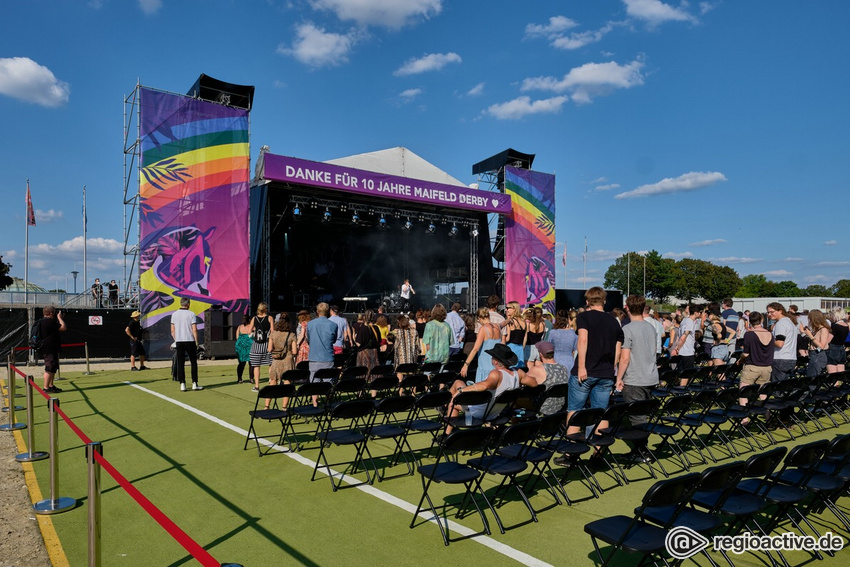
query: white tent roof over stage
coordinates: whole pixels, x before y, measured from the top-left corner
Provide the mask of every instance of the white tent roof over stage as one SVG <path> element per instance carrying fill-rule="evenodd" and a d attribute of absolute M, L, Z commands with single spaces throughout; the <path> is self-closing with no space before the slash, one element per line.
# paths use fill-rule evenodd
<path fill-rule="evenodd" d="M 326 163 L 384 174 L 428 181 L 454 186 L 467 187 L 464 183 L 456 179 L 408 149 L 401 147 L 393 148 L 360 154 L 326 161 Z"/>

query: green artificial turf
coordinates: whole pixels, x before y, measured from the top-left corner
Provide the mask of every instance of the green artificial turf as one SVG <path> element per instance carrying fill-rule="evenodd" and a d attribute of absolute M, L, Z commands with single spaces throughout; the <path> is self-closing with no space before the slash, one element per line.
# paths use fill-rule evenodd
<path fill-rule="evenodd" d="M 181 392 L 166 368 L 144 372 L 102 371 L 90 376 L 70 372 L 58 383 L 62 410 L 94 441 L 103 442 L 103 456 L 172 520 L 219 561 L 254 567 L 269 565 L 416 565 L 517 565 L 517 560 L 475 540 L 451 531 L 452 544 L 445 548 L 437 526 L 420 518 L 414 530 L 408 529 L 413 515 L 365 490 L 349 487 L 334 493 L 325 474 L 310 482 L 311 468 L 278 451 L 259 458 L 253 442 L 243 452 L 244 434 L 124 383 L 128 381 L 197 409 L 241 430 L 247 430 L 256 395 L 247 384 L 236 385 L 232 366 L 201 366 L 199 378 L 206 390 Z M 555 507 L 553 498 L 540 486 L 530 499 L 538 511 L 539 523 L 531 523 L 527 509 L 511 490 L 499 511 L 508 533 L 501 535 L 488 511 L 493 534 L 487 541 L 523 552 L 531 565 L 591 565 L 596 560 L 590 538 L 582 530 L 587 522 L 610 515 L 631 513 L 653 481 L 643 469 L 633 468 L 627 473 L 632 482 L 620 488 L 605 473 L 596 473 L 606 491 L 598 500 L 577 479 L 565 487 L 575 504 Z M 104 470 L 102 474 L 102 565 L 151 566 L 197 564 Z M 59 423 L 60 468 L 58 496 L 75 497 L 81 502 L 75 509 L 52 516 L 71 566 L 87 564 L 87 470 L 83 443 L 65 424 Z M 422 492 L 418 474 L 375 482 L 372 488 L 415 506 Z M 36 450 L 47 450 L 47 403 L 39 396 L 36 402 Z M 44 498 L 49 498 L 48 460 L 33 463 Z M 764 555 L 748 554 L 732 557 L 736 565 L 765 565 Z M 482 526 L 475 512 L 455 521 L 478 533 Z M 436 486 L 432 491 L 438 505 L 456 493 L 453 487 Z M 802 438 L 804 442 L 850 432 L 850 425 Z M 313 461 L 318 453 L 317 444 L 311 441 L 298 455 Z M 836 530 L 837 523 L 827 511 L 819 521 L 822 530 Z M 803 564 L 811 559 L 805 552 L 786 553 L 791 564 Z M 634 565 L 639 557 L 620 553 L 612 565 Z M 391 441 L 372 444 L 374 455 L 391 451 Z M 330 449 L 331 461 L 350 454 L 349 448 Z M 426 436 L 410 437 L 414 450 L 426 446 Z M 260 423 L 260 433 L 272 433 L 276 424 Z M 672 459 L 663 459 L 670 472 L 680 472 Z M 402 463 L 387 474 L 403 474 L 406 469 Z M 842 553 L 823 563 L 840 564 Z M 485 485 L 492 490 L 497 484 L 491 477 Z M 625 452 L 628 448 L 616 444 L 614 452 Z M 708 565 L 704 558 L 696 557 L 697 564 Z"/>

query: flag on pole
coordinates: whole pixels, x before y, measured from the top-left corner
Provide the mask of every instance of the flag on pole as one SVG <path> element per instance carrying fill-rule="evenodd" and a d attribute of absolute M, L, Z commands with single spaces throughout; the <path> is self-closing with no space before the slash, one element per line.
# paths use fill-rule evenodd
<path fill-rule="evenodd" d="M 567 247 L 566 243 L 565 243 L 562 261 L 563 266 L 566 266 L 567 264 Z"/>
<path fill-rule="evenodd" d="M 33 207 L 32 205 L 30 189 L 29 185 L 29 181 L 27 181 L 26 202 L 27 200 L 27 226 L 36 226 L 36 222 Z"/>
<path fill-rule="evenodd" d="M 83 191 L 82 212 L 84 233 L 88 232 L 87 231 L 87 223 L 86 200 L 86 188 L 84 185 Z"/>

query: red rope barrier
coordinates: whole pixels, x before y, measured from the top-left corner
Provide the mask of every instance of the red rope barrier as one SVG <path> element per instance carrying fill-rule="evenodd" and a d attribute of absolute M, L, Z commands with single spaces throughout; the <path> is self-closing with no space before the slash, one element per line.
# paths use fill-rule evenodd
<path fill-rule="evenodd" d="M 209 552 L 189 536 L 166 515 L 160 510 L 137 489 L 110 463 L 100 453 L 94 452 L 94 458 L 136 502 L 188 552 L 205 567 L 220 567 L 221 563 L 211 556 Z"/>
<path fill-rule="evenodd" d="M 100 453 L 95 452 L 94 457 L 100 464 L 127 493 L 178 543 L 198 561 L 205 567 L 220 567 L 220 563 L 205 549 L 187 534 L 149 500 L 109 462 Z M 79 428 L 61 408 L 58 404 L 55 410 L 71 429 L 85 444 L 92 443 L 91 439 Z M 33 387 L 45 398 L 51 397 L 43 389 L 36 384 L 34 380 L 29 380 Z M 28 378 L 26 374 L 20 371 L 15 365 L 11 365 L 12 370 L 24 377 Z"/>
<path fill-rule="evenodd" d="M 80 343 L 62 344 L 61 347 L 73 347 L 84 346 L 86 345 L 85 341 Z M 24 346 L 20 347 L 15 347 L 14 350 L 17 351 L 22 351 L 33 350 L 31 347 L 27 346 Z"/>

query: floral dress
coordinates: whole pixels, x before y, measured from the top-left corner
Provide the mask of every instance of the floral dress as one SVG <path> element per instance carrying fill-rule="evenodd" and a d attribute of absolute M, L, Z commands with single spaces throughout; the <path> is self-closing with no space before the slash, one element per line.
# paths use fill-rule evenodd
<path fill-rule="evenodd" d="M 296 360 L 296 364 L 305 361 L 309 361 L 309 350 L 310 348 L 306 338 L 307 328 L 307 323 L 306 321 L 299 324 L 297 336 L 298 346 Z"/>

